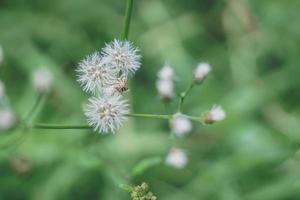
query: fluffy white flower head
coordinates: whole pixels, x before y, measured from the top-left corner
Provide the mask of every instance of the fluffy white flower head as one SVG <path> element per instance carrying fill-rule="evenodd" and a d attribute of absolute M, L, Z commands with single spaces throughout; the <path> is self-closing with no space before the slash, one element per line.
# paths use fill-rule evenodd
<path fill-rule="evenodd" d="M 127 101 L 123 100 L 119 94 L 115 93 L 110 94 L 105 94 L 101 97 L 90 97 L 89 102 L 85 107 L 84 112 L 87 118 L 89 125 L 94 128 L 94 130 L 100 133 L 104 133 L 115 132 L 123 123 L 127 119 L 126 114 L 129 113 Z"/>
<path fill-rule="evenodd" d="M 192 122 L 182 114 L 181 113 L 177 113 L 173 115 L 173 118 L 172 118 L 170 123 L 171 127 L 172 130 L 177 137 L 182 137 L 191 132 L 192 128 Z"/>
<path fill-rule="evenodd" d="M 89 92 L 95 93 L 100 90 L 101 90 L 102 87 L 106 87 L 110 85 L 115 81 L 116 81 L 117 71 L 113 68 L 109 66 L 104 58 L 98 53 L 93 53 L 87 57 L 79 63 L 79 67 L 76 71 L 78 72 L 78 81 L 82 87 L 84 91 Z"/>
<path fill-rule="evenodd" d="M 194 72 L 194 77 L 197 82 L 201 82 L 209 73 L 211 71 L 211 67 L 209 63 L 199 63 L 197 67 Z"/>
<path fill-rule="evenodd" d="M 172 67 L 168 64 L 165 64 L 161 69 L 158 74 L 159 79 L 164 80 L 173 80 L 174 78 L 174 71 Z"/>
<path fill-rule="evenodd" d="M 224 120 L 226 118 L 226 114 L 224 110 L 223 110 L 221 106 L 213 106 L 213 108 L 209 111 L 206 113 L 205 118 L 205 122 L 208 123 L 212 123 Z"/>
<path fill-rule="evenodd" d="M 102 49 L 102 53 L 105 58 L 107 59 L 109 64 L 113 67 L 119 70 L 123 74 L 127 76 L 127 75 L 131 75 L 137 71 L 140 68 L 141 64 L 140 59 L 141 61 L 141 57 L 139 53 L 139 49 L 133 46 L 133 44 L 127 41 L 121 41 L 116 39 L 110 43 L 106 44 L 106 46 Z"/>
<path fill-rule="evenodd" d="M 4 83 L 0 80 L 0 102 L 2 98 L 3 99 L 5 95 L 5 87 Z"/>
<path fill-rule="evenodd" d="M 1 109 L 0 112 L 0 130 L 7 130 L 11 128 L 12 128 L 16 121 L 16 119 L 14 113 L 9 109 Z"/>
<path fill-rule="evenodd" d="M 166 164 L 173 167 L 180 169 L 184 168 L 188 162 L 188 159 L 186 154 L 183 149 L 178 148 L 175 148 L 171 149 L 165 161 Z"/>
<path fill-rule="evenodd" d="M 159 95 L 162 99 L 171 99 L 173 97 L 174 93 L 174 85 L 172 80 L 159 80 L 161 79 L 157 80 L 156 85 L 157 90 Z"/>
<path fill-rule="evenodd" d="M 47 68 L 43 67 L 44 68 L 37 69 L 33 74 L 33 84 L 37 91 L 41 93 L 43 93 L 49 91 L 52 85 L 52 79 L 53 81 L 52 74 Z"/>

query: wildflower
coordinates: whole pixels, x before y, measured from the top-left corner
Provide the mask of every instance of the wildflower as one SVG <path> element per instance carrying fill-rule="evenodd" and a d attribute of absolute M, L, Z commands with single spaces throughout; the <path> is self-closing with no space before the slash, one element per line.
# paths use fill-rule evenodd
<path fill-rule="evenodd" d="M 122 99 L 120 95 L 116 93 L 109 94 L 105 94 L 101 97 L 90 97 L 89 101 L 84 110 L 89 125 L 93 127 L 95 131 L 102 133 L 115 132 L 115 130 L 119 128 L 126 119 L 126 114 L 129 113 L 128 109 L 128 105 L 126 101 Z"/>
<path fill-rule="evenodd" d="M 213 106 L 213 108 L 205 114 L 205 118 L 204 119 L 205 123 L 210 124 L 214 123 L 215 122 L 221 121 L 225 119 L 226 115 L 225 111 L 223 110 L 221 106 Z"/>
<path fill-rule="evenodd" d="M 41 68 L 34 71 L 33 76 L 33 84 L 36 89 L 39 93 L 44 93 L 49 91 L 52 85 L 52 73 L 46 68 Z"/>
<path fill-rule="evenodd" d="M 123 77 L 118 78 L 115 84 L 113 85 L 114 89 L 120 93 L 126 92 L 128 89 L 128 80 L 127 78 L 123 76 Z"/>
<path fill-rule="evenodd" d="M 14 114 L 10 109 L 6 108 L 2 109 L 0 109 L 0 130 L 7 130 L 13 127 L 16 121 L 16 118 Z"/>
<path fill-rule="evenodd" d="M 170 123 L 171 125 L 172 130 L 176 136 L 181 137 L 182 137 L 189 133 L 192 129 L 192 125 L 191 121 L 182 114 L 181 113 L 178 113 L 174 114 Z"/>
<path fill-rule="evenodd" d="M 117 73 L 117 71 L 109 66 L 106 59 L 105 59 L 98 53 L 92 53 L 94 54 L 88 56 L 83 60 L 79 63 L 79 67 L 77 70 L 78 74 L 78 81 L 83 88 L 84 91 L 89 92 L 95 93 L 103 87 L 106 87 L 112 84 L 116 81 Z"/>
<path fill-rule="evenodd" d="M 170 100 L 174 95 L 174 85 L 172 80 L 158 80 L 156 83 L 156 87 L 158 91 L 160 97 L 164 100 Z"/>
<path fill-rule="evenodd" d="M 173 80 L 174 78 L 174 71 L 172 67 L 170 65 L 166 64 L 161 68 L 161 69 L 158 74 L 159 79 L 162 80 Z"/>
<path fill-rule="evenodd" d="M 187 155 L 186 155 L 185 151 L 179 148 L 172 148 L 167 156 L 166 161 L 165 161 L 167 165 L 180 169 L 185 167 L 188 161 Z"/>
<path fill-rule="evenodd" d="M 149 192 L 149 187 L 147 183 L 144 182 L 140 185 L 136 186 L 132 189 L 131 196 L 132 200 L 157 200 L 157 198 L 150 190 Z"/>
<path fill-rule="evenodd" d="M 208 74 L 211 70 L 211 68 L 210 64 L 206 63 L 199 63 L 197 67 L 194 72 L 194 78 L 197 83 L 199 83 L 204 80 L 204 79 Z"/>
<path fill-rule="evenodd" d="M 5 94 L 5 87 L 4 83 L 0 80 L 0 100 L 4 98 Z"/>
<path fill-rule="evenodd" d="M 2 47 L 0 44 L 0 65 L 1 65 L 4 59 L 4 52 Z"/>
<path fill-rule="evenodd" d="M 139 69 L 141 65 L 140 60 L 141 60 L 141 56 L 139 54 L 139 49 L 133 46 L 133 44 L 127 41 L 122 41 L 115 39 L 115 40 L 105 46 L 102 51 L 102 55 L 107 59 L 110 66 L 115 68 L 119 70 L 124 76 L 130 75 L 134 73 Z"/>

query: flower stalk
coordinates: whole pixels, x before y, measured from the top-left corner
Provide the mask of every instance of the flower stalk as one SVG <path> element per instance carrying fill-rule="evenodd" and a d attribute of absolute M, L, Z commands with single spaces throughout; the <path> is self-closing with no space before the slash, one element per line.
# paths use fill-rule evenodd
<path fill-rule="evenodd" d="M 132 13 L 133 4 L 133 0 L 127 0 L 126 10 L 125 14 L 124 25 L 122 36 L 123 39 L 128 39 L 129 32 L 130 26 L 131 17 Z"/>

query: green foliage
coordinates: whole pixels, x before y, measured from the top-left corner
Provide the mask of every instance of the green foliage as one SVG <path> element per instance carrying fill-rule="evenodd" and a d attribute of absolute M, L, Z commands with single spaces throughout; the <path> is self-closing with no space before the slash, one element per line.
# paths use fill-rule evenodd
<path fill-rule="evenodd" d="M 300 46 L 299 0 L 276 1 L 272 0 L 191 0 L 183 1 L 161 0 L 135 0 L 129 37 L 141 50 L 144 64 L 131 81 L 129 96 L 134 113 L 164 113 L 164 104 L 157 98 L 155 87 L 156 73 L 166 60 L 173 66 L 177 75 L 176 87 L 180 93 L 187 87 L 193 70 L 199 61 L 208 61 L 213 67 L 212 74 L 201 86 L 193 89 L 183 105 L 184 112 L 198 116 L 216 103 L 222 105 L 227 113 L 226 121 L 210 126 L 204 126 L 194 123 L 193 133 L 183 140 L 170 140 L 167 120 L 131 119 L 116 135 L 97 135 L 88 130 L 35 130 L 17 129 L 0 133 L 0 200 L 12 199 L 50 200 L 57 199 L 102 199 L 107 200 L 130 199 L 129 188 L 144 181 L 151 185 L 151 190 L 159 199 L 168 200 L 216 200 L 294 200 L 299 199 L 299 176 L 300 108 L 299 104 L 300 94 L 299 64 Z M 31 83 L 32 72 L 42 66 L 47 66 L 54 76 L 54 86 L 35 121 L 40 122 L 75 124 L 86 123 L 81 108 L 87 98 L 76 81 L 75 69 L 79 61 L 86 55 L 95 51 L 114 38 L 121 36 L 126 2 L 115 0 L 2 0 L 0 4 L 0 44 L 4 50 L 4 62 L 0 67 L 0 78 L 5 84 L 11 106 L 19 117 L 25 117 L 38 97 Z M 189 162 L 186 168 L 179 170 L 165 166 L 163 161 L 170 148 L 175 145 L 185 148 L 189 156 Z"/>

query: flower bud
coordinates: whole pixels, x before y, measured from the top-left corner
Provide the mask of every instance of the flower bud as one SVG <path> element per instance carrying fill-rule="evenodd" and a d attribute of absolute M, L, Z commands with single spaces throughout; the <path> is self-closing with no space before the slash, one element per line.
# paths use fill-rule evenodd
<path fill-rule="evenodd" d="M 213 106 L 213 108 L 205 114 L 204 121 L 205 123 L 210 124 L 220 121 L 224 120 L 226 118 L 226 114 L 224 110 L 223 110 L 221 106 Z"/>
<path fill-rule="evenodd" d="M 211 68 L 210 64 L 206 63 L 199 63 L 197 67 L 194 72 L 194 78 L 197 83 L 198 83 L 202 82 L 207 75 L 208 75 L 211 70 Z"/>
<path fill-rule="evenodd" d="M 161 99 L 166 100 L 170 100 L 174 95 L 174 85 L 172 80 L 158 80 L 156 83 L 156 88 L 157 86 L 158 93 L 161 98 Z"/>
<path fill-rule="evenodd" d="M 8 130 L 12 128 L 16 122 L 16 118 L 13 112 L 9 109 L 5 108 L 6 109 L 0 109 L 0 130 Z"/>
<path fill-rule="evenodd" d="M 172 148 L 167 156 L 166 161 L 165 161 L 167 165 L 172 166 L 172 167 L 180 169 L 185 167 L 188 162 L 188 159 L 186 154 L 183 149 L 177 148 Z"/>
<path fill-rule="evenodd" d="M 175 114 L 174 114 L 170 123 L 171 127 L 172 130 L 177 137 L 182 137 L 189 133 L 192 129 L 192 125 L 191 121 L 182 114 L 181 113 L 177 113 Z"/>
<path fill-rule="evenodd" d="M 46 68 L 41 68 L 37 70 L 33 73 L 33 82 L 34 86 L 39 93 L 43 93 L 47 92 L 51 89 L 52 83 L 52 73 Z"/>
<path fill-rule="evenodd" d="M 172 67 L 170 65 L 166 64 L 161 68 L 161 69 L 158 74 L 159 79 L 162 80 L 173 80 L 174 78 L 174 71 Z"/>

